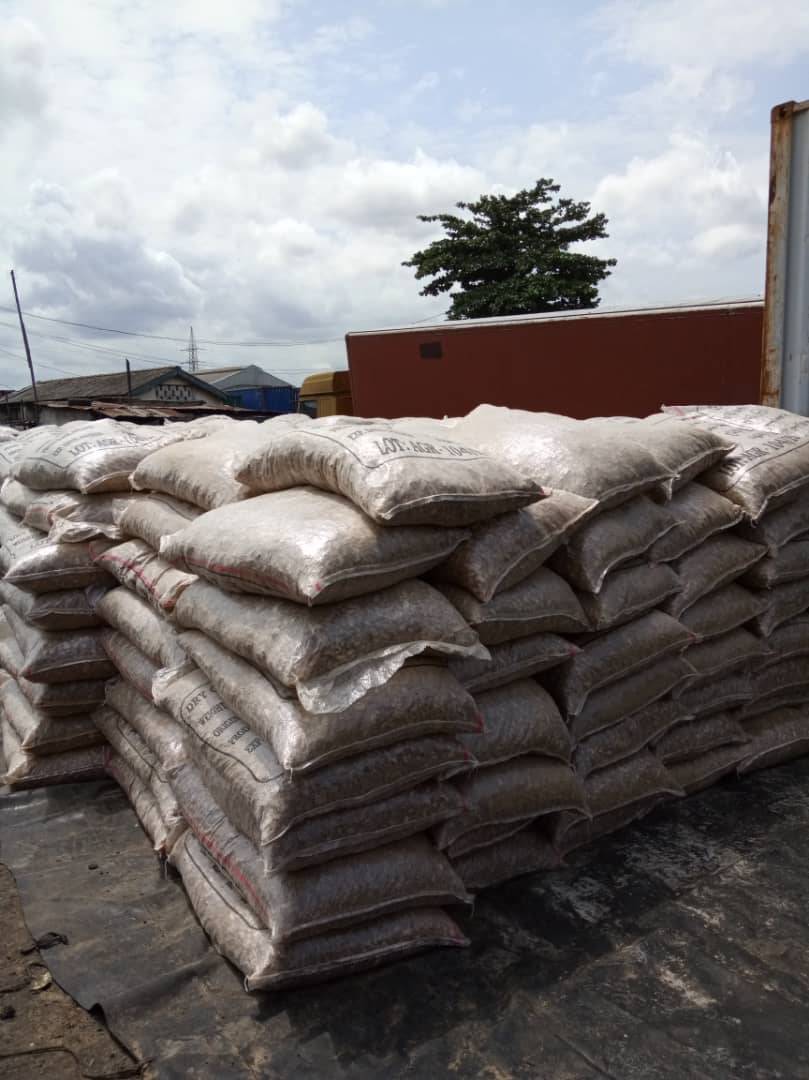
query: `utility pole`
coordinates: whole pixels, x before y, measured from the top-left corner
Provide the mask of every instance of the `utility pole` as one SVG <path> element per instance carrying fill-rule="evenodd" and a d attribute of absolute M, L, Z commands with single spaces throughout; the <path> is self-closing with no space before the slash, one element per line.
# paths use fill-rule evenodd
<path fill-rule="evenodd" d="M 132 398 L 132 389 L 131 372 L 129 358 L 125 358 L 126 373 L 127 379 L 128 394 L 128 398 L 131 402 Z"/>
<path fill-rule="evenodd" d="M 24 322 L 19 298 L 14 269 L 10 271 L 17 311 L 31 380 L 33 398 L 36 405 L 38 405 L 38 394 L 26 328 Z"/>
<path fill-rule="evenodd" d="M 188 353 L 188 361 L 187 365 L 190 372 L 197 372 L 199 368 L 199 359 L 198 354 L 200 350 L 196 342 L 194 335 L 193 326 L 191 326 L 190 331 L 189 344 L 180 350 Z"/>

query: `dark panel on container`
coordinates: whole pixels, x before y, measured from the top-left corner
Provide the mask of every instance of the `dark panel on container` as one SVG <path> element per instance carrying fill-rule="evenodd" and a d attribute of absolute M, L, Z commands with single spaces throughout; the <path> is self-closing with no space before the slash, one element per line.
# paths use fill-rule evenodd
<path fill-rule="evenodd" d="M 763 307 L 736 309 L 725 308 L 562 319 L 557 321 L 479 326 L 447 331 L 423 330 L 347 336 L 347 345 L 355 414 L 364 416 L 460 415 L 482 403 L 562 413 L 581 418 L 610 414 L 646 415 L 665 403 L 739 404 L 758 401 Z"/>

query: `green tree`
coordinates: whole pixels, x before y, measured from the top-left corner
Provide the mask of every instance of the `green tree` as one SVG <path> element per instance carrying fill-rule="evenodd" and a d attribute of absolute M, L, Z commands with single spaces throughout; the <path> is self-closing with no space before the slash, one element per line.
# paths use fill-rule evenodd
<path fill-rule="evenodd" d="M 448 317 L 453 320 L 591 308 L 599 304 L 598 287 L 616 261 L 569 250 L 573 244 L 606 237 L 607 218 L 601 212 L 590 216 L 591 204 L 557 197 L 560 186 L 545 178 L 513 196 L 483 195 L 475 202 L 457 202 L 456 207 L 468 213 L 463 218 L 452 214 L 418 215 L 421 222 L 439 222 L 447 234 L 402 264 L 416 269 L 416 279 L 433 278 L 420 292 L 425 296 L 437 296 L 453 289 Z"/>

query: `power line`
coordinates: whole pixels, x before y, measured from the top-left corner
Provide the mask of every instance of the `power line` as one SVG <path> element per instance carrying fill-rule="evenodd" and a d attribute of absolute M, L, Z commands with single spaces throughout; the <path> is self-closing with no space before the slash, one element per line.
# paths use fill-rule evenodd
<path fill-rule="evenodd" d="M 182 338 L 100 326 L 34 314 L 26 311 L 24 315 L 31 318 L 63 325 L 131 337 L 138 337 L 154 340 L 185 344 L 187 339 Z M 275 347 L 279 348 L 300 347 L 341 342 L 344 337 L 340 337 L 293 341 L 232 341 L 209 339 L 197 339 L 197 343 L 225 347 Z M 444 311 L 420 320 L 413 321 L 408 325 L 419 325 L 442 318 L 448 311 Z M 14 309 L 7 308 L 0 305 L 0 310 L 12 313 Z"/>

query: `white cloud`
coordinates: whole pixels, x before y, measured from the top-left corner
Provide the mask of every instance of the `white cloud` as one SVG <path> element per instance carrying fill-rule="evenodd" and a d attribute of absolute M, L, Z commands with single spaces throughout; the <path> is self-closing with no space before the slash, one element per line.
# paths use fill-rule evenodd
<path fill-rule="evenodd" d="M 0 26 L 0 122 L 4 127 L 29 120 L 43 111 L 49 99 L 49 82 L 46 71 L 46 54 L 44 38 L 35 25 L 25 19 L 15 17 Z"/>
<path fill-rule="evenodd" d="M 806 52 L 809 35 L 809 6 L 799 0 L 784 0 L 775 8 L 755 0 L 654 0 L 617 0 L 600 10 L 595 19 L 596 24 L 607 33 L 606 49 L 634 62 L 661 67 L 682 66 L 734 67 L 770 59 L 784 63 Z"/>
<path fill-rule="evenodd" d="M 0 262 L 17 266 L 25 305 L 58 317 L 177 335 L 192 321 L 202 337 L 228 339 L 338 339 L 336 343 L 265 354 L 208 349 L 203 360 L 224 363 L 243 357 L 283 372 L 343 363 L 345 330 L 411 322 L 441 310 L 441 301 L 419 298 L 420 283 L 400 263 L 437 234 L 416 215 L 440 212 L 489 190 L 512 191 L 547 175 L 562 183 L 562 193 L 608 213 L 610 237 L 592 248 L 620 262 L 604 289 L 605 303 L 663 303 L 689 297 L 755 292 L 762 280 L 767 171 L 767 109 L 745 126 L 738 119 L 761 89 L 752 64 L 776 66 L 808 45 L 804 7 L 787 1 L 775 19 L 746 0 L 609 4 L 601 13 L 598 51 L 582 25 L 580 52 L 594 54 L 579 87 L 552 104 L 533 96 L 535 72 L 511 87 L 493 61 L 484 74 L 463 52 L 465 69 L 441 68 L 434 50 L 421 53 L 384 30 L 388 8 L 400 19 L 414 6 L 398 0 L 371 5 L 375 22 L 356 15 L 317 22 L 317 6 L 298 0 L 186 0 L 160 5 L 118 0 L 69 6 L 57 0 L 32 0 L 11 2 L 12 14 L 0 26 Z M 100 358 L 35 338 L 44 362 L 98 370 Z M 141 350 L 176 360 L 175 346 L 141 343 Z M 453 0 L 420 0 L 426 34 L 431 24 L 425 7 L 450 7 Z M 0 332 L 0 346 L 17 348 L 13 330 Z"/>

